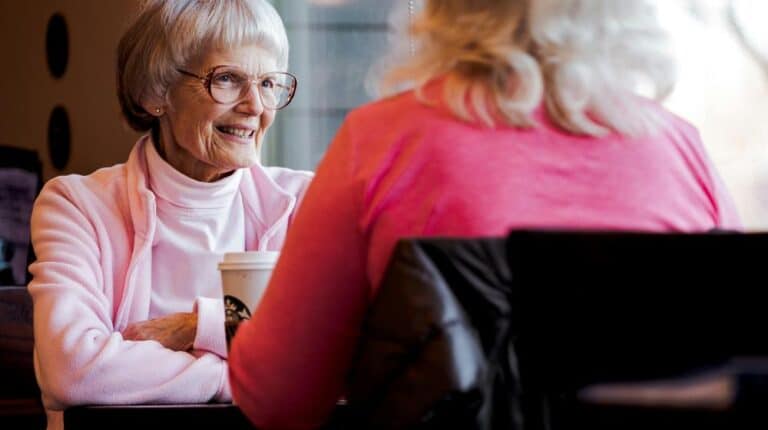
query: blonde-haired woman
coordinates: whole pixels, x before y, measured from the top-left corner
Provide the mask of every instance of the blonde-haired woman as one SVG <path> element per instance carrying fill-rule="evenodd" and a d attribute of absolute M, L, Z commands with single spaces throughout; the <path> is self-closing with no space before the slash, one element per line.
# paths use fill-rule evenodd
<path fill-rule="evenodd" d="M 292 216 L 311 178 L 311 173 L 263 167 L 258 161 L 263 138 L 279 110 L 290 102 L 297 82 L 287 71 L 288 40 L 280 17 L 266 0 L 149 0 L 125 33 L 118 48 L 118 95 L 127 123 L 145 135 L 136 143 L 126 163 L 98 170 L 87 176 L 73 175 L 56 178 L 47 183 L 33 209 L 31 237 L 38 260 L 29 268 L 34 278 L 28 287 L 34 301 L 34 319 L 36 371 L 51 429 L 62 428 L 61 409 L 80 404 L 180 403 L 226 402 L 231 400 L 226 355 L 225 316 L 217 263 L 225 252 L 252 250 L 280 250 Z"/>
<path fill-rule="evenodd" d="M 357 109 L 348 116 L 323 160 L 288 238 L 268 291 L 254 319 L 240 328 L 230 354 L 234 398 L 259 428 L 312 428 L 322 423 L 341 393 L 367 304 L 377 288 L 396 240 L 411 236 L 500 236 L 517 227 L 546 227 L 667 231 L 697 231 L 741 226 L 734 208 L 693 127 L 635 91 L 641 89 L 659 98 L 672 87 L 672 71 L 650 1 L 637 0 L 429 0 L 409 30 L 415 56 L 404 55 L 383 81 L 388 88 L 414 87 Z"/>

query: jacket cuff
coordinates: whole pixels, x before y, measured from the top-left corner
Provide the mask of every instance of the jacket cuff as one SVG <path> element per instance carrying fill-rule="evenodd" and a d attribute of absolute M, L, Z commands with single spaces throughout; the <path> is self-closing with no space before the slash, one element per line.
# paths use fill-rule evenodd
<path fill-rule="evenodd" d="M 223 371 L 221 385 L 217 393 L 214 398 L 214 401 L 219 403 L 230 402 L 233 400 L 229 379 L 228 362 L 223 362 Z"/>
<path fill-rule="evenodd" d="M 193 346 L 194 349 L 207 351 L 215 354 L 223 358 L 227 358 L 227 348 L 225 332 L 225 317 L 223 300 L 204 297 L 198 297 L 195 302 L 193 310 L 197 315 L 197 330 Z"/>

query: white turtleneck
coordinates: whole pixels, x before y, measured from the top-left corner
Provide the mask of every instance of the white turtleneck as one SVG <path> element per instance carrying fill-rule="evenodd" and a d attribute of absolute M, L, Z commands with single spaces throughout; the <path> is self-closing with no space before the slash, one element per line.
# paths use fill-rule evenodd
<path fill-rule="evenodd" d="M 146 145 L 150 188 L 157 197 L 157 228 L 153 243 L 151 299 L 149 317 L 153 318 L 177 312 L 191 312 L 193 304 L 198 297 L 221 299 L 221 280 L 217 266 L 225 252 L 243 251 L 245 247 L 244 207 L 239 188 L 243 172 L 241 168 L 224 178 L 212 183 L 200 182 L 185 176 L 162 159 L 152 144 Z"/>

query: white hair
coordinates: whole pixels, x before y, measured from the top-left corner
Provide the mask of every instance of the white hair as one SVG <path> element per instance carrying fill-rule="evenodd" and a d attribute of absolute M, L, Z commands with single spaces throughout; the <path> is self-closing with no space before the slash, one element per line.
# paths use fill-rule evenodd
<path fill-rule="evenodd" d="M 283 22 L 271 4 L 264 0 L 146 0 L 137 17 L 121 38 L 118 48 L 118 67 L 117 71 L 118 95 L 124 116 L 131 127 L 138 131 L 147 131 L 156 125 L 156 119 L 143 108 L 142 103 L 149 98 L 164 98 L 171 84 L 179 77 L 178 69 L 186 66 L 210 49 L 221 49 L 254 43 L 274 54 L 280 70 L 287 70 L 289 46 Z"/>
<path fill-rule="evenodd" d="M 439 77 L 446 76 L 443 98 L 454 114 L 464 120 L 494 126 L 500 120 L 513 126 L 530 127 L 536 125 L 531 114 L 543 101 L 551 119 L 561 128 L 575 134 L 598 136 L 614 131 L 631 137 L 654 132 L 661 123 L 650 104 L 638 95 L 650 96 L 658 101 L 670 93 L 675 81 L 674 65 L 666 36 L 658 22 L 653 4 L 648 0 L 427 0 L 424 8 L 400 34 L 401 44 L 396 44 L 386 61 L 390 64 L 378 87 L 380 95 L 388 95 L 406 88 L 415 88 L 421 98 L 423 85 Z"/>

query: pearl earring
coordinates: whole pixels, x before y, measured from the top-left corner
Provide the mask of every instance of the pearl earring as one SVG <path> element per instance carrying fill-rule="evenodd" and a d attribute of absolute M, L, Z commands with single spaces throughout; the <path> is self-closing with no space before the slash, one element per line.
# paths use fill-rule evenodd
<path fill-rule="evenodd" d="M 161 108 L 155 108 L 155 113 L 159 115 L 162 111 Z"/>

